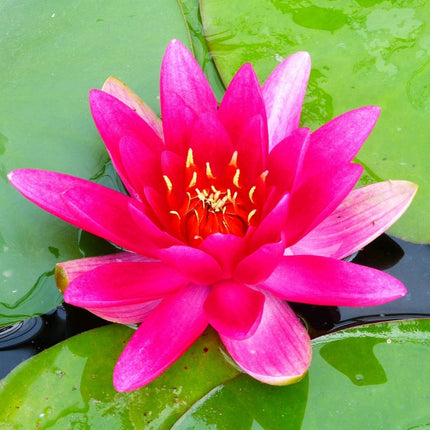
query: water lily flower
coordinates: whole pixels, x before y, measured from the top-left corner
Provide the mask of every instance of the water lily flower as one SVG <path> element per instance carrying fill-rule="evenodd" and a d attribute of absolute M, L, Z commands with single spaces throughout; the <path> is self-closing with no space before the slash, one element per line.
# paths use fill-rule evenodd
<path fill-rule="evenodd" d="M 209 324 L 217 330 L 226 349 L 243 371 L 262 382 L 279 385 L 292 383 L 303 377 L 311 362 L 311 344 L 306 329 L 285 301 L 344 306 L 377 305 L 403 296 L 407 292 L 401 282 L 385 273 L 341 260 L 368 243 L 384 231 L 406 210 L 416 190 L 416 185 L 405 181 L 388 181 L 353 190 L 363 168 L 351 161 L 375 125 L 380 110 L 372 105 L 347 112 L 314 131 L 299 127 L 301 109 L 310 70 L 310 58 L 306 52 L 299 52 L 284 59 L 261 87 L 251 65 L 246 63 L 232 79 L 219 105 L 204 75 L 191 53 L 178 40 L 173 40 L 166 50 L 161 69 L 161 119 L 127 87 L 115 78 L 109 78 L 102 89 L 90 91 L 90 106 L 95 123 L 118 173 L 128 191 L 127 195 L 86 180 L 60 173 L 29 169 L 15 170 L 9 174 L 9 180 L 22 194 L 45 210 L 76 226 L 112 242 L 123 250 L 117 254 L 65 262 L 57 266 L 57 280 L 67 302 L 87 309 L 105 319 L 122 323 L 141 323 L 119 358 L 114 371 L 114 386 L 119 391 L 129 391 L 144 386 L 163 372 L 202 334 Z"/>

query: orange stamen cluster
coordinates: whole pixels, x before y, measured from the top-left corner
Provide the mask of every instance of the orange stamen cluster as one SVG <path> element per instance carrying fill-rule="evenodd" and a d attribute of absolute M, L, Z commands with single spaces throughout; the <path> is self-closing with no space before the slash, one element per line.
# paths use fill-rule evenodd
<path fill-rule="evenodd" d="M 245 190 L 241 181 L 241 171 L 237 165 L 237 151 L 234 152 L 229 163 L 224 170 L 222 177 L 215 177 L 209 161 L 203 166 L 198 166 L 194 161 L 192 148 L 188 152 L 185 167 L 185 177 L 186 183 L 184 197 L 182 203 L 172 208 L 174 199 L 169 198 L 176 188 L 168 176 L 163 176 L 167 189 L 171 215 L 176 234 L 190 244 L 196 246 L 209 235 L 214 233 L 233 234 L 239 236 L 244 236 L 248 228 L 256 219 L 257 213 L 256 196 L 259 186 L 254 185 Z M 265 175 L 261 175 L 259 184 L 264 184 Z"/>

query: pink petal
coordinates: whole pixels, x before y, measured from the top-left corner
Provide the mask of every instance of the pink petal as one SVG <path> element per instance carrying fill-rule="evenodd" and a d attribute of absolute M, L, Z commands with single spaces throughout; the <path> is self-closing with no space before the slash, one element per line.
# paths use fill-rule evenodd
<path fill-rule="evenodd" d="M 266 298 L 261 322 L 253 335 L 243 340 L 237 340 L 221 335 L 221 339 L 232 357 L 245 373 L 262 382 L 274 385 L 287 385 L 298 381 L 304 376 L 310 364 L 312 352 L 310 339 L 303 325 L 286 303 L 265 292 Z"/>
<path fill-rule="evenodd" d="M 113 378 L 115 390 L 122 392 L 135 390 L 149 383 L 163 372 L 184 353 L 205 329 L 208 323 L 203 310 L 203 305 L 210 291 L 209 287 L 191 285 L 180 290 L 176 293 L 165 299 L 160 304 L 141 325 L 131 339 L 121 355 L 116 365 Z"/>
<path fill-rule="evenodd" d="M 167 148 L 185 157 L 189 147 L 188 143 L 193 125 L 197 116 L 207 112 L 215 113 L 217 109 L 217 102 L 208 82 L 196 60 L 179 40 L 174 40 L 169 43 L 164 56 L 161 69 L 161 79 L 160 88 L 161 108 L 165 140 Z"/>
<path fill-rule="evenodd" d="M 201 250 L 185 245 L 184 246 L 176 245 L 159 251 L 159 258 L 174 267 L 191 281 L 200 285 L 209 285 L 221 280 L 226 277 L 217 261 L 212 256 Z"/>
<path fill-rule="evenodd" d="M 373 129 L 380 114 L 380 108 L 373 106 L 367 106 L 347 112 L 335 118 L 312 133 L 311 140 L 305 159 L 304 165 L 304 169 L 315 173 L 320 170 L 333 168 L 337 165 L 349 162 L 353 159 Z"/>
<path fill-rule="evenodd" d="M 255 72 L 250 64 L 244 64 L 233 78 L 228 87 L 219 108 L 218 114 L 221 121 L 224 125 L 230 136 L 234 147 L 248 124 L 249 120 L 255 116 L 260 116 L 263 120 L 264 125 L 265 141 L 267 141 L 266 114 L 259 83 Z"/>
<path fill-rule="evenodd" d="M 121 247 L 134 252 L 150 256 L 154 256 L 154 252 L 163 244 L 158 242 L 154 243 L 149 241 L 151 238 L 148 233 L 154 231 L 158 233 L 157 237 L 164 237 L 163 233 L 154 224 L 147 220 L 147 224 L 140 223 L 138 225 L 134 220 L 129 211 L 129 205 L 134 203 L 132 199 L 122 194 L 107 188 L 98 186 L 96 187 L 75 187 L 63 193 L 62 198 L 70 210 L 80 222 L 74 224 L 87 231 L 111 241 Z M 170 245 L 175 241 L 173 239 L 166 242 Z"/>
<path fill-rule="evenodd" d="M 214 257 L 217 261 L 226 275 L 231 276 L 238 262 L 244 258 L 245 254 L 245 248 L 246 246 L 244 238 L 230 234 L 215 233 L 205 238 L 199 246 L 199 249 Z"/>
<path fill-rule="evenodd" d="M 121 158 L 119 148 L 120 140 L 126 136 L 133 138 L 138 141 L 156 154 L 159 154 L 163 147 L 163 143 L 154 131 L 139 115 L 126 105 L 114 97 L 105 92 L 98 90 L 91 90 L 89 97 L 91 111 L 97 128 L 106 146 L 115 168 L 123 181 L 128 190 L 135 198 L 139 194 L 134 190 L 132 182 Z"/>
<path fill-rule="evenodd" d="M 173 269 L 159 262 L 126 262 L 122 263 L 112 263 L 98 267 L 83 274 L 70 283 L 65 292 L 64 298 L 67 303 L 85 308 L 107 320 L 123 323 L 132 323 L 141 322 L 147 316 L 148 310 L 147 302 L 153 302 L 164 297 L 187 284 L 187 280 Z"/>
<path fill-rule="evenodd" d="M 268 151 L 267 134 L 267 125 L 264 119 L 259 115 L 252 117 L 244 127 L 243 131 L 240 136 L 237 143 L 236 148 L 238 152 L 237 163 L 240 169 L 240 177 L 239 181 L 245 188 L 249 188 L 255 184 L 256 177 L 260 175 L 265 170 L 266 156 Z"/>
<path fill-rule="evenodd" d="M 297 178 L 300 174 L 303 162 L 310 140 L 310 130 L 306 128 L 301 128 L 294 131 L 285 139 L 274 147 L 270 153 L 268 158 L 267 167 L 268 172 L 267 181 L 268 186 L 276 186 L 283 194 L 287 191 L 291 192 L 297 184 Z"/>
<path fill-rule="evenodd" d="M 129 252 L 120 252 L 118 253 L 93 257 L 84 258 L 58 263 L 55 268 L 55 278 L 58 289 L 63 293 L 68 285 L 76 278 L 84 273 L 94 269 L 100 266 L 112 263 L 129 262 L 146 262 L 151 261 L 150 258 Z"/>
<path fill-rule="evenodd" d="M 102 90 L 118 99 L 135 111 L 151 127 L 161 140 L 163 140 L 162 124 L 160 119 L 147 104 L 142 101 L 131 89 L 118 79 L 114 77 L 109 77 L 105 82 L 102 88 Z"/>
<path fill-rule="evenodd" d="M 127 249 L 137 252 L 146 250 L 147 246 L 140 246 L 135 224 L 128 212 L 128 202 L 132 200 L 123 194 L 86 180 L 63 174 L 41 170 L 23 169 L 10 172 L 8 176 L 12 184 L 28 199 L 45 210 L 69 223 L 113 242 Z M 76 202 L 75 208 L 72 201 Z M 100 218 L 100 223 L 95 220 Z M 143 244 L 145 239 L 141 237 Z M 95 219 L 90 218 L 94 215 Z"/>
<path fill-rule="evenodd" d="M 325 257 L 301 255 L 295 256 L 285 256 L 269 278 L 262 282 L 261 286 L 281 298 L 291 301 L 330 306 L 372 306 L 382 304 L 404 296 L 407 292 L 402 283 L 395 278 L 381 271 L 340 260 Z"/>
<path fill-rule="evenodd" d="M 283 239 L 275 243 L 268 243 L 262 246 L 246 257 L 237 265 L 233 275 L 234 280 L 245 284 L 254 285 L 266 279 L 272 272 L 278 264 L 282 257 L 285 246 L 284 240 Z"/>
<path fill-rule="evenodd" d="M 137 193 L 140 201 L 144 193 L 143 191 L 146 186 L 160 188 L 165 185 L 162 176 L 160 161 L 160 155 L 155 153 L 144 145 L 138 140 L 132 137 L 124 136 L 119 143 L 119 152 L 122 163 L 127 173 L 128 180 L 132 184 L 133 188 Z"/>
<path fill-rule="evenodd" d="M 289 194 L 284 194 L 275 207 L 268 213 L 253 232 L 249 242 L 250 248 L 254 250 L 265 244 L 265 243 L 278 241 L 281 236 L 281 233 L 286 224 L 287 216 L 289 208 L 290 196 Z"/>
<path fill-rule="evenodd" d="M 204 173 L 206 170 L 206 163 L 209 162 L 211 170 L 215 177 L 220 178 L 222 175 L 233 154 L 233 148 L 229 136 L 222 124 L 214 113 L 208 113 L 200 116 L 195 123 L 192 132 L 189 144 L 193 151 L 194 161 Z"/>
<path fill-rule="evenodd" d="M 209 322 L 219 333 L 230 338 L 237 339 L 243 339 L 253 334 L 258 326 L 261 319 L 265 297 L 261 292 L 249 288 L 242 284 L 231 281 L 223 281 L 212 286 L 211 291 L 204 305 L 204 309 Z"/>
<path fill-rule="evenodd" d="M 262 88 L 263 99 L 266 106 L 268 120 L 269 140 L 270 149 L 274 147 L 294 130 L 298 128 L 302 106 L 311 67 L 310 55 L 306 52 L 297 52 L 286 59 L 273 71 L 264 84 Z"/>
<path fill-rule="evenodd" d="M 332 214 L 291 248 L 293 254 L 304 254 L 319 255 L 341 259 L 361 249 L 389 228 L 405 211 L 410 204 L 418 188 L 415 184 L 407 181 L 385 181 L 353 190 Z"/>
<path fill-rule="evenodd" d="M 307 179 L 304 183 L 297 188 L 291 196 L 289 213 L 285 230 L 287 246 L 295 243 L 325 219 L 344 199 L 350 192 L 358 180 L 363 170 L 362 166 L 355 164 L 346 164 L 348 165 L 337 166 L 336 170 L 324 170 Z"/>

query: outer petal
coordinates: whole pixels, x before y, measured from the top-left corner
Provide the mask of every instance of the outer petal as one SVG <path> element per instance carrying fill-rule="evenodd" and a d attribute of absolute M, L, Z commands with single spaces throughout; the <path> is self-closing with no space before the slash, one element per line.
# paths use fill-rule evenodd
<path fill-rule="evenodd" d="M 209 322 L 219 333 L 230 338 L 237 339 L 243 339 L 253 334 L 260 322 L 262 314 L 265 297 L 261 292 L 251 289 L 242 284 L 231 281 L 222 281 L 212 286 L 211 291 L 204 305 L 204 309 Z"/>
<path fill-rule="evenodd" d="M 228 87 L 219 108 L 218 114 L 221 121 L 223 123 L 231 138 L 234 146 L 238 141 L 245 128 L 248 124 L 249 120 L 255 116 L 260 116 L 263 120 L 265 137 L 267 134 L 265 106 L 262 97 L 259 83 L 255 72 L 250 64 L 244 64 L 233 78 Z M 267 140 L 267 136 L 262 141 L 262 146 Z"/>
<path fill-rule="evenodd" d="M 303 325 L 287 304 L 267 293 L 261 322 L 254 334 L 246 339 L 242 340 L 234 340 L 222 335 L 221 338 L 231 356 L 244 371 L 257 380 L 274 385 L 286 385 L 296 382 L 302 378 L 310 365 L 312 352 L 310 339 Z"/>
<path fill-rule="evenodd" d="M 326 256 L 340 259 L 352 254 L 372 241 L 396 222 L 405 211 L 411 202 L 418 188 L 415 184 L 407 181 L 385 181 L 353 190 L 332 214 L 290 249 L 295 254 L 306 254 Z"/>
<path fill-rule="evenodd" d="M 367 106 L 347 112 L 335 118 L 312 133 L 311 139 L 304 163 L 304 169 L 315 173 L 323 169 L 329 169 L 341 164 L 351 161 L 355 156 L 373 129 L 380 114 L 380 108 L 375 106 Z"/>
<path fill-rule="evenodd" d="M 139 194 L 134 190 L 133 183 L 123 163 L 119 149 L 119 145 L 122 138 L 126 136 L 136 139 L 156 154 L 159 154 L 163 147 L 163 143 L 159 137 L 155 132 L 139 115 L 126 105 L 106 92 L 98 90 L 91 90 L 89 97 L 91 111 L 97 128 L 106 146 L 115 168 L 129 191 L 135 198 Z"/>
<path fill-rule="evenodd" d="M 132 199 L 118 192 L 89 181 L 63 174 L 41 170 L 24 169 L 11 172 L 8 176 L 12 184 L 28 199 L 50 213 L 78 227 L 111 241 L 124 248 L 144 254 L 150 247 L 146 242 L 146 237 L 139 234 L 140 230 L 136 225 L 128 210 L 128 204 Z"/>
<path fill-rule="evenodd" d="M 214 283 L 223 279 L 225 275 L 217 261 L 212 256 L 201 250 L 188 246 L 177 245 L 159 251 L 159 258 L 174 267 L 191 281 L 197 284 L 206 285 Z"/>
<path fill-rule="evenodd" d="M 102 90 L 118 99 L 135 111 L 141 118 L 145 120 L 160 138 L 161 140 L 163 139 L 162 124 L 160 119 L 147 104 L 142 101 L 131 89 L 118 79 L 114 77 L 109 77 L 105 82 L 102 88 Z"/>
<path fill-rule="evenodd" d="M 135 390 L 149 383 L 163 372 L 187 350 L 208 325 L 203 309 L 203 304 L 209 293 L 209 287 L 191 285 L 166 298 L 149 316 L 141 325 L 131 339 L 116 364 L 113 377 L 115 390 L 122 392 Z"/>
<path fill-rule="evenodd" d="M 100 266 L 113 263 L 132 262 L 144 262 L 155 261 L 146 257 L 129 252 L 120 252 L 118 253 L 93 257 L 84 258 L 58 263 L 55 268 L 55 280 L 58 288 L 63 294 L 70 282 L 71 282 L 79 276 Z"/>
<path fill-rule="evenodd" d="M 404 296 L 407 292 L 402 283 L 395 278 L 381 271 L 340 260 L 316 256 L 299 255 L 297 256 L 285 256 L 269 278 L 262 282 L 261 286 L 281 298 L 291 301 L 330 306 L 372 306 L 382 304 Z"/>
<path fill-rule="evenodd" d="M 125 262 L 123 263 L 113 263 L 101 266 L 83 274 L 77 278 L 67 287 L 64 297 L 66 302 L 84 308 L 105 319 L 116 322 L 125 323 L 134 323 L 143 321 L 148 313 L 148 305 L 150 311 L 155 307 L 150 305 L 188 283 L 186 279 L 173 269 L 159 262 Z"/>
<path fill-rule="evenodd" d="M 308 52 L 297 52 L 286 59 L 273 71 L 264 84 L 262 88 L 263 97 L 267 112 L 269 135 L 269 148 L 271 149 L 286 137 L 294 130 L 298 128 L 299 124 L 302 105 L 311 68 L 311 61 Z"/>
<path fill-rule="evenodd" d="M 363 170 L 362 166 L 355 164 L 349 164 L 338 166 L 336 170 L 327 170 L 316 174 L 299 186 L 291 196 L 290 203 L 290 208 L 285 229 L 286 239 L 287 246 L 295 243 L 325 219 L 344 199 L 350 192 L 358 180 Z"/>
<path fill-rule="evenodd" d="M 160 88 L 161 108 L 166 148 L 186 157 L 191 130 L 197 116 L 207 112 L 215 113 L 217 109 L 217 102 L 208 82 L 196 60 L 179 40 L 174 40 L 169 43 L 164 56 L 161 69 L 161 79 Z"/>

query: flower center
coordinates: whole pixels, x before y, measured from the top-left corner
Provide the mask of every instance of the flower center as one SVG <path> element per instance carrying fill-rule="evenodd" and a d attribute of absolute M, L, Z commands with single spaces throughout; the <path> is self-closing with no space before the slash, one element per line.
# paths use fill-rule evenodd
<path fill-rule="evenodd" d="M 168 191 L 168 199 L 172 218 L 176 233 L 191 245 L 196 246 L 209 235 L 214 233 L 231 234 L 239 236 L 244 236 L 257 211 L 253 196 L 257 187 L 253 186 L 245 191 L 240 183 L 240 170 L 237 166 L 237 152 L 234 153 L 230 162 L 226 167 L 222 176 L 218 178 L 214 176 L 209 162 L 206 162 L 204 173 L 194 161 L 191 147 L 188 152 L 185 170 L 185 196 L 180 204 L 174 204 L 170 196 L 173 192 L 174 186 L 168 177 L 164 176 Z"/>

